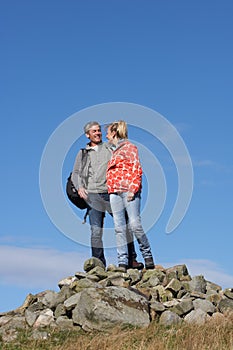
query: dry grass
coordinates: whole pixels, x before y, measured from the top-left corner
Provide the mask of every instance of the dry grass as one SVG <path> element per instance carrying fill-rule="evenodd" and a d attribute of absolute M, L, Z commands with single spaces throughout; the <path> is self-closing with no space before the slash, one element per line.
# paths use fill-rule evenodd
<path fill-rule="evenodd" d="M 62 350 L 152 350 L 233 350 L 233 318 L 232 316 L 223 321 L 217 321 L 208 322 L 203 326 L 183 324 L 178 326 L 165 327 L 152 322 L 148 328 L 144 329 L 127 328 L 123 329 L 119 328 L 115 328 L 110 332 L 101 332 L 85 333 L 82 331 L 77 332 L 65 331 L 58 333 L 53 333 L 49 340 L 41 341 L 33 341 L 28 339 L 29 334 L 21 334 L 21 338 L 12 344 L 0 344 L 0 350 Z"/>
<path fill-rule="evenodd" d="M 183 324 L 182 326 L 170 327 L 163 327 L 153 322 L 147 329 L 122 330 L 118 328 L 114 329 L 111 334 L 94 334 L 88 338 L 85 336 L 81 336 L 75 340 L 68 340 L 63 344 L 54 348 L 54 349 L 59 350 L 67 349 L 68 350 L 100 350 L 156 350 L 205 350 L 233 350 L 233 319 L 229 322 L 225 322 L 220 324 L 216 322 L 209 323 L 204 326 L 191 325 Z"/>

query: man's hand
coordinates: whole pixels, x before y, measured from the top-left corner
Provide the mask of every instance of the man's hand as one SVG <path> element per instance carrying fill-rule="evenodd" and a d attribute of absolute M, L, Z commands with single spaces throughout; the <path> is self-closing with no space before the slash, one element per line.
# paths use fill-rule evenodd
<path fill-rule="evenodd" d="M 127 201 L 132 201 L 134 197 L 134 193 L 130 192 L 128 192 L 127 195 Z"/>
<path fill-rule="evenodd" d="M 78 191 L 79 196 L 84 199 L 87 200 L 88 194 L 87 190 L 84 188 L 79 188 Z"/>

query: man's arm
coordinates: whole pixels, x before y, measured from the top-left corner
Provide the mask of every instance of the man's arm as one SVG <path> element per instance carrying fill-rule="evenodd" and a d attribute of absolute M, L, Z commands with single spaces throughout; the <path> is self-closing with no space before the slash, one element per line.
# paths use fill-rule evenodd
<path fill-rule="evenodd" d="M 75 161 L 72 173 L 71 179 L 73 183 L 81 198 L 87 199 L 87 195 L 88 193 L 86 189 L 85 188 L 82 175 L 83 166 L 82 161 L 83 161 L 83 157 L 82 150 L 80 150 L 77 155 Z"/>

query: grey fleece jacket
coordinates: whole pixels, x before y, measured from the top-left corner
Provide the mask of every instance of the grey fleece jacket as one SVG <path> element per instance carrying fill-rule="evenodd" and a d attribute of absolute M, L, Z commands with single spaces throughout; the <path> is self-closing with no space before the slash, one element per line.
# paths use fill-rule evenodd
<path fill-rule="evenodd" d="M 78 153 L 74 165 L 71 179 L 76 189 L 83 187 L 90 193 L 103 193 L 107 192 L 106 177 L 107 164 L 111 157 L 112 152 L 108 143 L 100 143 L 95 149 L 91 148 L 88 143 L 84 151 L 83 160 L 82 159 L 82 149 Z"/>

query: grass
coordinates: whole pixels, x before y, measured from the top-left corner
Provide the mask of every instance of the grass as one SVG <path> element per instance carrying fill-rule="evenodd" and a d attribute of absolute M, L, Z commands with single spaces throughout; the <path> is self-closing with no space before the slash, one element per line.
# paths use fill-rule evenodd
<path fill-rule="evenodd" d="M 189 325 L 186 323 L 176 326 L 164 327 L 155 322 L 151 322 L 150 327 L 142 329 L 129 327 L 122 328 L 117 327 L 108 332 L 97 332 L 87 333 L 81 330 L 77 331 L 52 331 L 48 340 L 31 340 L 31 331 L 20 331 L 17 339 L 11 343 L 2 343 L 0 340 L 0 349 L 3 350 L 92 350 L 178 350 L 233 350 L 233 318 L 232 316 L 223 321 L 211 321 L 202 326 L 198 325 Z"/>

